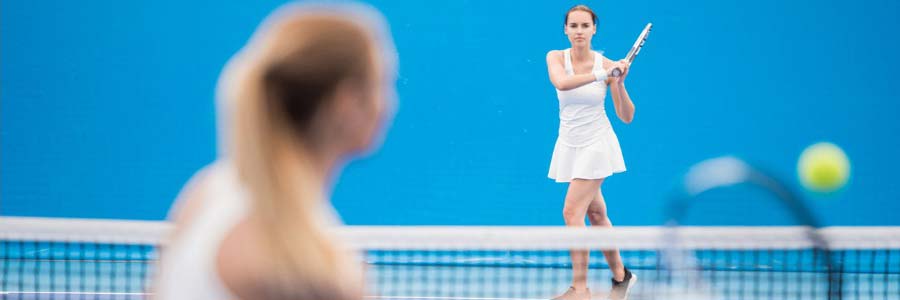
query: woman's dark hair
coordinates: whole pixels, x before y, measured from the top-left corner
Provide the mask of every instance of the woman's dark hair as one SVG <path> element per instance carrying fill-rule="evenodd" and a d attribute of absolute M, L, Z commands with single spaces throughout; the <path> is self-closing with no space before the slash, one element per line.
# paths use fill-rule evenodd
<path fill-rule="evenodd" d="M 580 4 L 572 7 L 566 12 L 565 17 L 564 24 L 568 24 L 568 18 L 571 13 L 575 11 L 582 11 L 586 12 L 590 14 L 594 25 L 598 24 L 597 23 L 597 17 L 593 10 L 592 9 L 585 5 Z"/>

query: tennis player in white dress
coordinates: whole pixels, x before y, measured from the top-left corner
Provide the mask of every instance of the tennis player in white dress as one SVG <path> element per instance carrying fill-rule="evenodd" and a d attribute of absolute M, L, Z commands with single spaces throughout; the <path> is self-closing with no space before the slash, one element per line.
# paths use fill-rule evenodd
<path fill-rule="evenodd" d="M 578 5 L 567 11 L 565 21 L 565 33 L 571 43 L 571 49 L 549 51 L 547 58 L 549 77 L 557 91 L 560 115 L 559 135 L 554 148 L 548 176 L 556 181 L 569 183 L 563 213 L 567 226 L 584 227 L 586 215 L 592 226 L 612 227 L 600 187 L 606 177 L 627 170 L 617 137 L 606 114 L 604 103 L 607 90 L 611 93 L 616 115 L 626 124 L 632 121 L 635 109 L 623 83 L 629 71 L 626 61 L 611 61 L 591 48 L 591 40 L 597 29 L 597 17 L 591 9 L 583 5 Z M 613 274 L 610 299 L 627 299 L 628 291 L 637 279 L 624 265 L 617 249 L 602 251 Z M 571 251 L 573 270 L 572 287 L 555 299 L 590 299 L 591 293 L 587 286 L 587 271 L 589 251 Z M 617 67 L 625 71 L 618 77 L 610 77 L 607 72 Z"/>

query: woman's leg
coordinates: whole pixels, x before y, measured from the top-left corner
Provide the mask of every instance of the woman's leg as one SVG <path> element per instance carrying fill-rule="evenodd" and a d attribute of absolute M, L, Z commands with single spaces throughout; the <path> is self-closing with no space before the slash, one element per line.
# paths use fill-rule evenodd
<path fill-rule="evenodd" d="M 603 179 L 575 179 L 570 182 L 566 196 L 563 212 L 564 219 L 567 226 L 576 227 L 585 227 L 585 217 L 589 207 L 595 197 L 597 191 Z M 576 292 L 586 291 L 587 287 L 587 276 L 589 255 L 589 251 L 585 250 L 570 250 L 573 271 L 572 286 Z"/>
<path fill-rule="evenodd" d="M 587 211 L 588 218 L 592 226 L 612 228 L 612 224 L 609 218 L 608 218 L 606 206 L 601 190 L 598 188 L 595 193 Z M 602 251 L 609 266 L 613 274 L 613 278 L 621 282 L 625 276 L 624 266 L 618 249 L 614 249 L 612 250 L 606 250 Z"/>

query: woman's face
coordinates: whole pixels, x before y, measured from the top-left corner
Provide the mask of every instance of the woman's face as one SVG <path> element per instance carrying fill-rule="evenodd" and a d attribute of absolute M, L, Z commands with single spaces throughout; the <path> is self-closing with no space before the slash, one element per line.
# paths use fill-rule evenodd
<path fill-rule="evenodd" d="M 370 61 L 372 65 L 369 69 L 370 73 L 367 80 L 358 88 L 359 96 L 354 102 L 356 107 L 343 111 L 348 112 L 338 118 L 338 122 L 343 123 L 342 125 L 352 127 L 348 130 L 350 137 L 349 153 L 363 153 L 375 150 L 381 145 L 387 125 L 393 117 L 396 101 L 395 78 L 389 70 L 388 64 L 379 53 L 372 53 Z"/>
<path fill-rule="evenodd" d="M 369 149 L 373 150 L 381 145 L 387 124 L 391 122 L 393 117 L 396 104 L 396 89 L 395 78 L 390 70 L 389 64 L 380 53 L 372 53 L 372 57 L 371 61 L 373 65 L 371 69 L 374 73 L 372 75 L 373 81 L 370 87 L 370 106 L 372 109 L 368 115 L 367 132 L 364 150 Z"/>
<path fill-rule="evenodd" d="M 583 11 L 571 11 L 568 16 L 567 22 L 565 25 L 565 33 L 573 47 L 576 46 L 588 46 L 591 44 L 591 40 L 596 31 L 596 27 L 590 13 Z"/>

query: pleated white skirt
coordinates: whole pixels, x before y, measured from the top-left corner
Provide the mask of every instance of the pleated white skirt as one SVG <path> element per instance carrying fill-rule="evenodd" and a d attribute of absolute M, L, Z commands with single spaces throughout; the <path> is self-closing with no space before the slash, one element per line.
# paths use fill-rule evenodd
<path fill-rule="evenodd" d="M 569 182 L 573 179 L 599 179 L 608 177 L 615 173 L 620 173 L 626 171 L 623 155 L 616 135 L 610 127 L 598 140 L 584 147 L 574 147 L 561 143 L 558 139 L 555 145 L 551 160 L 548 177 L 558 182 Z"/>

